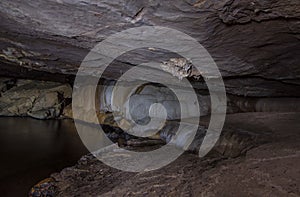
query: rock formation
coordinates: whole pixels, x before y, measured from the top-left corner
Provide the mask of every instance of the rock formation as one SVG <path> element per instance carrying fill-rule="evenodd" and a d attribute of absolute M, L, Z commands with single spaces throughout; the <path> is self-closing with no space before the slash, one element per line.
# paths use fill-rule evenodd
<path fill-rule="evenodd" d="M 41 119 L 58 118 L 61 114 L 64 106 L 70 102 L 72 91 L 70 85 L 66 84 L 62 84 L 54 82 L 48 82 L 27 80 L 23 80 L 5 79 L 1 79 L 0 113 L 1 116 L 30 116 L 34 118 Z"/>
<path fill-rule="evenodd" d="M 100 162 L 91 155 L 85 156 L 74 166 L 63 170 L 59 173 L 52 174 L 50 179 L 45 180 L 33 187 L 30 192 L 30 196 L 42 196 L 46 194 L 56 196 L 63 196 L 86 195 L 95 196 L 99 195 L 104 196 L 155 196 L 159 195 L 176 196 L 217 196 L 228 195 L 257 196 L 298 196 L 300 193 L 298 185 L 299 181 L 298 165 L 299 163 L 299 113 L 246 113 L 242 114 L 236 114 L 227 116 L 227 123 L 225 127 L 228 131 L 237 130 L 245 132 L 237 132 L 233 135 L 225 131 L 224 135 L 216 146 L 213 152 L 208 156 L 200 159 L 197 155 L 187 153 L 183 155 L 171 164 L 161 169 L 149 172 L 135 173 L 126 172 L 114 169 Z M 284 128 L 285 132 L 281 132 Z"/>
<path fill-rule="evenodd" d="M 155 172 L 133 174 L 116 170 L 104 165 L 91 156 L 84 156 L 75 167 L 68 168 L 35 186 L 30 192 L 31 196 L 55 195 L 62 196 L 86 195 L 123 196 L 167 195 L 172 196 L 219 196 L 223 194 L 233 196 L 232 190 L 236 189 L 238 196 L 299 196 L 297 165 L 299 165 L 299 126 L 298 122 L 300 107 L 300 0 L 294 0 L 163 0 L 101 0 L 0 0 L 0 116 L 29 116 L 40 119 L 64 117 L 72 118 L 72 86 L 81 63 L 92 48 L 109 36 L 126 29 L 144 26 L 162 26 L 178 30 L 192 37 L 206 48 L 216 63 L 224 80 L 227 96 L 227 114 L 226 125 L 220 139 L 208 157 L 200 159 L 194 155 L 185 154 L 174 163 Z M 143 124 L 149 121 L 149 113 L 152 103 L 160 103 L 165 106 L 167 113 L 167 120 L 160 131 L 154 135 L 144 139 L 130 135 L 118 127 L 115 116 L 122 113 L 114 97 L 114 86 L 119 78 L 131 68 L 143 63 L 154 62 L 160 64 L 162 72 L 179 80 L 173 86 L 187 96 L 181 104 L 190 104 L 189 95 L 180 85 L 184 79 L 192 84 L 199 102 L 201 118 L 195 141 L 188 147 L 183 147 L 188 131 L 175 146 L 191 152 L 197 152 L 207 129 L 211 110 L 211 98 L 206 82 L 215 78 L 203 77 L 192 61 L 172 52 L 157 48 L 150 47 L 137 49 L 121 55 L 110 64 L 99 81 L 95 97 L 96 105 L 83 97 L 78 99 L 75 106 L 84 117 L 81 121 L 90 124 L 100 123 L 104 128 L 107 136 L 121 147 L 138 151 L 158 148 L 169 142 L 178 126 L 178 120 L 181 116 L 176 96 L 163 84 L 145 84 L 133 90 L 129 88 L 144 79 L 133 76 L 123 84 L 122 97 L 117 99 L 129 101 L 130 109 L 122 106 L 132 116 L 134 121 Z M 82 77 L 97 77 L 97 71 L 86 69 Z M 132 127 L 132 122 L 125 117 L 118 119 L 124 127 Z M 80 92 L 87 96 L 94 90 L 88 83 Z M 155 69 L 145 66 L 141 72 L 154 73 Z M 194 117 L 183 116 L 186 122 L 190 123 Z M 116 43 L 112 43 L 112 47 L 121 47 Z"/>
<path fill-rule="evenodd" d="M 285 1 L 261 1 L 229 0 L 219 1 L 215 0 L 205 1 L 188 0 L 184 1 L 178 0 L 170 2 L 166 1 L 151 1 L 147 0 L 137 1 L 95 1 L 91 0 L 77 1 L 62 0 L 32 1 L 25 2 L 4 0 L 0 2 L 2 22 L 0 24 L 0 53 L 1 75 L 9 76 L 17 78 L 21 77 L 72 83 L 77 70 L 81 62 L 91 48 L 111 34 L 133 27 L 148 25 L 155 25 L 173 28 L 183 32 L 193 37 L 206 48 L 218 65 L 224 80 L 230 104 L 229 112 L 260 111 L 281 111 L 299 107 L 282 105 L 288 101 L 298 104 L 296 97 L 300 97 L 299 64 L 300 51 L 299 44 L 299 11 L 300 4 L 297 0 Z M 187 77 L 203 101 L 202 109 L 202 115 L 207 115 L 209 111 L 209 100 L 207 88 L 199 72 L 185 59 L 176 58 L 176 54 L 156 49 L 149 48 L 136 50 L 123 55 L 116 60 L 106 71 L 102 79 L 111 81 L 117 80 L 120 75 L 134 65 L 150 61 L 157 61 L 162 63 L 162 69 L 178 78 Z M 258 100 L 263 97 L 290 97 L 294 99 L 282 101 L 276 99 Z M 172 118 L 179 115 L 174 112 Z M 141 94 L 137 99 L 143 99 Z M 108 92 L 103 93 L 107 98 Z M 169 108 L 174 105 L 168 103 Z M 87 71 L 87 75 L 92 74 Z"/>
<path fill-rule="evenodd" d="M 156 25 L 174 28 L 183 32 L 193 37 L 206 47 L 216 62 L 225 80 L 227 93 L 243 96 L 269 97 L 274 96 L 299 96 L 299 50 L 299 21 L 300 15 L 299 10 L 300 4 L 298 0 L 281 1 L 273 0 L 268 1 L 224 0 L 220 1 L 214 0 L 198 1 L 194 0 L 156 1 L 142 0 L 126 1 L 122 0 L 112 1 L 99 1 L 88 0 L 80 1 L 58 0 L 16 1 L 4 0 L 0 2 L 1 12 L 0 34 L 1 40 L 0 46 L 1 68 L 3 74 L 18 77 L 28 75 L 39 77 L 51 76 L 55 73 L 61 75 L 55 79 L 70 80 L 88 51 L 107 36 L 125 29 L 145 25 Z M 128 54 L 119 58 L 115 67 L 108 69 L 105 78 L 114 78 L 116 71 L 124 69 L 133 64 L 155 60 L 168 61 L 173 55 L 154 53 L 150 50 L 142 49 Z M 41 71 L 47 74 L 40 75 Z"/>

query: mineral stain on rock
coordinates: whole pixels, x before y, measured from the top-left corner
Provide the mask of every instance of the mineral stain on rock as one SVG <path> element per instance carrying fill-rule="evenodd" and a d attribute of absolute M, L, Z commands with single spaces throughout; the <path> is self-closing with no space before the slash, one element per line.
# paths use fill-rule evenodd
<path fill-rule="evenodd" d="M 185 58 L 171 58 L 170 60 L 162 63 L 161 66 L 164 71 L 169 72 L 174 76 L 180 79 L 188 77 L 190 77 L 192 69 L 192 64 L 188 62 Z"/>

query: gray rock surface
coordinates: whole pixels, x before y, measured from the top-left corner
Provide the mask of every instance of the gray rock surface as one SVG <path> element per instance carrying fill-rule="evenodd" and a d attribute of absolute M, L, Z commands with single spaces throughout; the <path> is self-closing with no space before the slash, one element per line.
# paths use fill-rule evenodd
<path fill-rule="evenodd" d="M 2 0 L 0 4 L 0 14 L 1 18 L 0 29 L 0 59 L 2 73 L 21 76 L 20 67 L 25 71 L 26 75 L 32 73 L 37 76 L 36 71 L 43 71 L 48 74 L 52 73 L 63 74 L 69 76 L 75 75 L 78 67 L 89 50 L 97 43 L 114 33 L 128 28 L 146 25 L 156 25 L 170 27 L 184 32 L 193 37 L 207 48 L 217 63 L 225 80 L 228 92 L 236 95 L 259 96 L 300 96 L 299 67 L 300 48 L 299 41 L 299 32 L 300 4 L 298 0 L 287 1 L 283 0 L 257 1 L 237 0 L 205 0 L 201 1 L 191 0 L 160 1 L 156 0 L 135 0 L 131 1 L 119 0 L 112 2 L 108 0 L 101 1 L 87 0 L 82 1 L 58 0 L 31 0 L 27 1 L 9 0 Z M 175 55 L 158 51 L 154 52 L 145 49 L 132 52 L 119 58 L 115 65 L 108 69 L 105 77 L 111 79 L 117 77 L 121 69 L 122 73 L 131 66 L 143 62 L 154 61 L 167 61 Z"/>
<path fill-rule="evenodd" d="M 30 80 L 12 80 L 14 79 L 6 80 L 3 79 L 2 86 L 6 86 L 0 98 L 0 116 L 30 116 L 39 119 L 43 119 L 56 118 L 60 116 L 63 108 L 67 101 L 66 99 L 71 99 L 72 88 L 67 84 L 62 84 L 54 82 L 34 81 Z M 9 81 L 10 83 L 10 88 L 6 88 Z M 14 83 L 10 82 L 14 81 Z"/>
<path fill-rule="evenodd" d="M 51 180 L 46 180 L 41 184 L 36 185 L 29 194 L 32 196 L 40 196 L 41 191 L 47 193 L 57 196 L 150 196 L 156 196 L 160 195 L 165 196 L 300 196 L 299 183 L 299 171 L 300 157 L 299 153 L 300 149 L 299 144 L 299 113 L 245 113 L 241 114 L 228 115 L 226 122 L 226 129 L 231 129 L 234 137 L 229 137 L 221 138 L 214 151 L 222 154 L 212 154 L 204 158 L 200 158 L 196 155 L 192 154 L 185 154 L 169 165 L 161 169 L 155 171 L 139 173 L 130 173 L 117 170 L 107 166 L 90 155 L 84 157 L 74 166 L 63 170 L 59 173 L 55 173 L 51 175 Z M 243 131 L 249 131 L 246 136 Z M 233 155 L 221 153 L 233 153 Z M 248 136 L 252 136 L 250 141 Z"/>

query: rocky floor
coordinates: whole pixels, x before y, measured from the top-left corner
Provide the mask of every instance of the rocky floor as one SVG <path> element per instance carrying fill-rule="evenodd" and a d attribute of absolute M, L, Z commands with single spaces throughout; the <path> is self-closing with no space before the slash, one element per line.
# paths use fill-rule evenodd
<path fill-rule="evenodd" d="M 299 196 L 300 194 L 300 134 L 299 130 L 300 126 L 300 113 L 245 113 L 228 115 L 224 131 L 232 130 L 236 134 L 232 136 L 239 136 L 240 131 L 248 131 L 256 136 L 247 146 L 246 151 L 240 151 L 239 155 L 234 154 L 234 157 L 229 154 L 223 153 L 233 150 L 246 150 L 244 149 L 231 147 L 245 145 L 242 134 L 238 143 L 232 143 L 233 138 L 229 138 L 221 143 L 219 142 L 213 152 L 204 158 L 200 158 L 195 154 L 189 153 L 185 153 L 174 162 L 163 168 L 155 171 L 140 173 L 133 173 L 120 171 L 107 166 L 90 155 L 85 156 L 74 166 L 63 170 L 59 173 L 52 174 L 50 178 L 45 180 L 34 186 L 30 192 L 30 196 L 41 196 L 44 194 L 51 196 Z M 226 132 L 220 140 L 226 137 Z"/>

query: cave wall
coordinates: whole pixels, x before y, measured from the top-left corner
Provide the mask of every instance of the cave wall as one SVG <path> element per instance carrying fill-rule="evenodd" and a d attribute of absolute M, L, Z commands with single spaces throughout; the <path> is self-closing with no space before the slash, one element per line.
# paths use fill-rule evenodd
<path fill-rule="evenodd" d="M 29 116 L 38 119 L 47 119 L 56 118 L 60 117 L 63 113 L 65 107 L 70 104 L 71 99 L 72 95 L 72 87 L 68 84 L 63 84 L 56 82 L 30 80 L 7 78 L 0 78 L 0 116 Z"/>
<path fill-rule="evenodd" d="M 299 84 L 300 68 L 299 64 L 300 50 L 299 40 L 300 26 L 300 2 L 296 0 L 285 1 L 281 0 L 258 1 L 236 0 L 183 0 L 168 1 L 132 0 L 100 1 L 86 0 L 82 1 L 56 0 L 37 0 L 33 1 L 3 0 L 0 4 L 1 9 L 0 14 L 0 62 L 2 75 L 25 77 L 30 75 L 38 77 L 37 72 L 48 73 L 43 75 L 59 74 L 71 81 L 84 57 L 94 45 L 114 33 L 132 27 L 136 27 L 144 25 L 159 25 L 177 29 L 195 38 L 204 45 L 213 57 L 222 73 L 228 93 L 243 96 L 266 97 L 285 97 L 289 96 L 298 97 L 300 93 Z M 131 63 L 158 58 L 148 51 L 141 51 L 129 55 Z M 117 70 L 121 70 L 128 65 L 128 57 L 119 60 Z M 106 78 L 113 78 L 116 68 L 107 72 Z M 21 67 L 25 73 L 20 72 Z"/>

